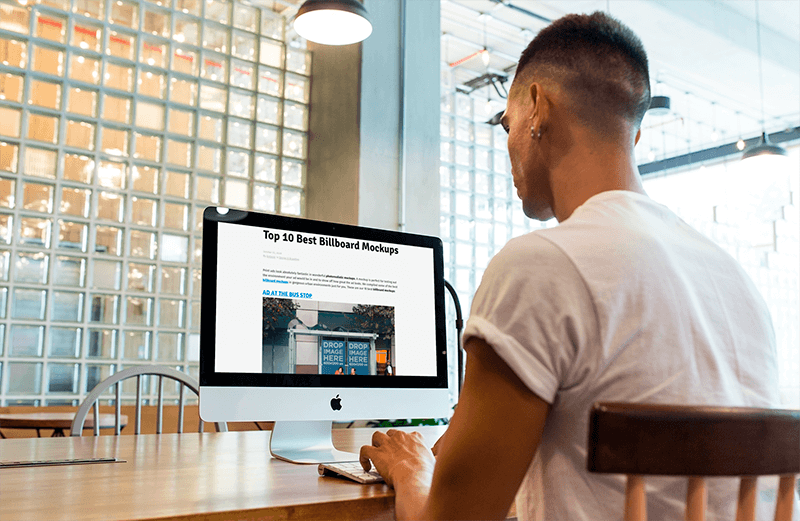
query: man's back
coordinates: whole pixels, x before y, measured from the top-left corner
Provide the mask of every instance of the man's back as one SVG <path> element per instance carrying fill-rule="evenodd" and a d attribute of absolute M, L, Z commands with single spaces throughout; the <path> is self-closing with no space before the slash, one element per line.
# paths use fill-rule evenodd
<path fill-rule="evenodd" d="M 491 263 L 475 299 L 466 335 L 482 336 L 536 394 L 552 404 L 536 458 L 519 492 L 517 509 L 523 519 L 612 519 L 621 517 L 623 485 L 621 477 L 587 474 L 585 465 L 588 410 L 594 401 L 618 401 L 775 407 L 778 403 L 774 336 L 766 305 L 734 259 L 667 210 L 645 196 L 631 192 L 617 191 L 596 194 L 560 225 L 512 241 Z M 659 489 L 649 497 L 649 519 L 679 519 L 685 495 L 685 480 L 657 478 L 647 481 Z M 727 511 L 721 505 L 735 502 L 736 484 L 730 479 L 712 480 L 709 501 L 712 511 Z"/>

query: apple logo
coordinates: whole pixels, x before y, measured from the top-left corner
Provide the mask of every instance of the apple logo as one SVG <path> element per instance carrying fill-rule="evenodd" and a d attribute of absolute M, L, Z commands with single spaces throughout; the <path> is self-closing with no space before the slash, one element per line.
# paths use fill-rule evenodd
<path fill-rule="evenodd" d="M 342 409 L 341 400 L 341 399 L 338 394 L 335 398 L 331 399 L 330 403 L 332 410 L 337 411 Z"/>

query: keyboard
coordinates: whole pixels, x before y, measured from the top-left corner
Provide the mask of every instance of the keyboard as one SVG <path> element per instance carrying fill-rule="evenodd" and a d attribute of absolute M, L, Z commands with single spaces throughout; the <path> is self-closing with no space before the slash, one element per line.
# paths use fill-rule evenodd
<path fill-rule="evenodd" d="M 379 483 L 384 481 L 380 474 L 373 469 L 366 473 L 359 462 L 337 462 L 335 463 L 324 463 L 319 465 L 318 470 L 319 474 L 325 476 L 332 476 L 344 478 L 363 484 Z"/>

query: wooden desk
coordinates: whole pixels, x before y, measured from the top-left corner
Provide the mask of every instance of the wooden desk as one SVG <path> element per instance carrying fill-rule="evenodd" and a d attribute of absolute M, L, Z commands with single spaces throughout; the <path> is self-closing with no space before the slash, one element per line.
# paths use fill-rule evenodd
<path fill-rule="evenodd" d="M 265 519 L 394 519 L 394 492 L 384 484 L 362 485 L 335 478 L 318 476 L 317 465 L 295 465 L 271 458 L 269 451 L 269 431 L 244 431 L 221 433 L 196 433 L 126 436 L 8 439 L 0 441 L 0 460 L 32 460 L 87 457 L 117 457 L 127 462 L 47 467 L 0 469 L 0 520 L 28 520 L 198 519 L 206 521 Z M 334 429 L 334 441 L 338 448 L 355 452 L 371 439 L 373 429 Z M 431 446 L 445 430 L 441 427 L 417 427 Z"/>
<path fill-rule="evenodd" d="M 65 429 L 70 430 L 75 413 L 65 412 L 38 412 L 35 413 L 0 414 L 0 428 L 27 429 L 36 429 L 37 436 L 41 436 L 40 429 L 53 429 L 52 437 L 63 437 Z M 114 428 L 115 424 L 115 414 L 99 414 L 99 429 Z M 92 429 L 94 425 L 93 417 L 90 413 L 86 418 L 84 425 L 84 429 Z M 127 424 L 127 416 L 121 414 L 120 420 L 121 428 Z M 4 437 L 1 432 L 0 436 Z"/>

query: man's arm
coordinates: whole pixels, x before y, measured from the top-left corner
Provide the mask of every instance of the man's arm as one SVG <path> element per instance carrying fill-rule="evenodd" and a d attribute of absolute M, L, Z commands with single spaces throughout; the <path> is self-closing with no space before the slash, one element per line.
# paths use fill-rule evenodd
<path fill-rule="evenodd" d="M 538 447 L 550 405 L 531 392 L 501 358 L 483 340 L 472 338 L 466 345 L 468 358 L 464 384 L 460 400 L 435 460 L 430 450 L 425 447 L 420 436 L 397 431 L 373 436 L 373 445 L 361 448 L 361 460 L 368 468 L 370 460 L 396 492 L 396 513 L 398 519 L 502 519 L 506 516 L 518 488 Z"/>

